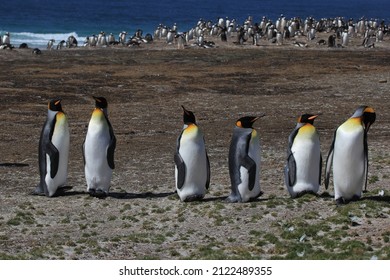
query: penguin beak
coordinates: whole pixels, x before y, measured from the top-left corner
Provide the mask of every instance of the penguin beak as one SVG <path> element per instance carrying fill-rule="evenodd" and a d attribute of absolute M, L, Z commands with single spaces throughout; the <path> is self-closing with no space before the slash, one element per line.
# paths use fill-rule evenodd
<path fill-rule="evenodd" d="M 54 104 L 54 105 L 58 106 L 61 102 L 61 99 L 59 99 L 55 101 Z"/>
<path fill-rule="evenodd" d="M 315 115 L 314 115 L 308 118 L 309 120 L 313 120 L 317 118 L 319 115 L 319 114 Z"/>
<path fill-rule="evenodd" d="M 367 108 L 366 108 L 363 114 L 363 120 L 365 128 L 366 134 L 369 130 L 371 125 L 375 122 L 376 118 L 376 114 L 374 110 L 370 107 L 369 107 Z"/>
<path fill-rule="evenodd" d="M 101 101 L 98 97 L 92 96 L 95 101 L 97 102 L 101 102 Z"/>
<path fill-rule="evenodd" d="M 251 121 L 253 123 L 259 119 L 260 118 L 264 117 L 265 115 L 266 114 L 262 114 L 258 116 L 253 118 Z"/>
<path fill-rule="evenodd" d="M 184 112 L 186 115 L 190 115 L 189 111 L 185 109 L 185 108 L 182 104 L 181 107 L 182 107 Z"/>

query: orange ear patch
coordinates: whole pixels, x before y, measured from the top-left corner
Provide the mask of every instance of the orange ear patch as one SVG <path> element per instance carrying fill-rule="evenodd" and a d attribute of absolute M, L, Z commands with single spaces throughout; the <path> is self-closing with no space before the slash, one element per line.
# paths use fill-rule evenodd
<path fill-rule="evenodd" d="M 366 108 L 365 108 L 364 112 L 371 113 L 375 113 L 374 109 L 372 107 L 368 107 Z"/>

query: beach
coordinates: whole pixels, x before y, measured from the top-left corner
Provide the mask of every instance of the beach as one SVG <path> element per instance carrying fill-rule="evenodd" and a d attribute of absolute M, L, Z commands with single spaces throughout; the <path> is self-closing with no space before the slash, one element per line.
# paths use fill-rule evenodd
<path fill-rule="evenodd" d="M 375 43 L 375 48 L 366 48 L 361 45 L 362 38 L 353 38 L 347 47 L 332 48 L 299 38 L 308 45 L 299 47 L 291 40 L 280 46 L 264 41 L 255 47 L 248 42 L 243 45 L 215 41 L 216 45 L 208 49 L 191 46 L 182 49 L 158 41 L 133 47 L 79 48 L 56 50 L 43 50 L 41 55 L 32 54 L 32 49 L 0 50 L 0 106 L 1 110 L 0 133 L 0 259 L 313 259 L 390 259 L 390 189 L 389 184 L 390 90 L 390 41 L 387 35 L 382 42 Z M 319 132 L 324 167 L 335 129 L 353 114 L 360 104 L 375 108 L 377 119 L 368 133 L 369 161 L 368 190 L 359 201 L 337 207 L 333 198 L 333 185 L 326 191 L 322 182 L 319 196 L 307 195 L 291 200 L 284 185 L 283 171 L 289 134 L 295 127 L 298 118 L 302 113 L 320 114 L 314 123 Z M 30 195 L 39 181 L 38 160 L 38 145 L 40 133 L 47 114 L 47 101 L 57 97 L 62 98 L 62 105 L 69 118 L 71 144 L 67 185 L 73 188 L 63 195 L 51 198 Z M 177 138 L 183 126 L 181 104 L 195 113 L 199 127 L 203 130 L 211 166 L 211 187 L 202 202 L 182 203 L 175 193 L 174 163 L 173 158 Z M 115 155 L 115 168 L 109 196 L 105 199 L 92 198 L 87 194 L 81 148 L 94 105 L 93 96 L 104 96 L 108 102 L 108 112 L 117 140 Z M 254 202 L 230 204 L 223 202 L 230 193 L 228 152 L 235 121 L 241 116 L 266 114 L 255 123 L 261 142 L 260 186 L 264 194 Z"/>

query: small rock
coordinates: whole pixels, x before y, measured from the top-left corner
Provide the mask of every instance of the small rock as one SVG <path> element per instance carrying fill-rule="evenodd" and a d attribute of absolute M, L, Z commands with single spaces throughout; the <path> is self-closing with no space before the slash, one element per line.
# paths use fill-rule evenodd
<path fill-rule="evenodd" d="M 296 253 L 298 257 L 303 257 L 305 255 L 305 251 L 301 252 L 298 252 Z"/>
<path fill-rule="evenodd" d="M 358 226 L 362 224 L 362 220 L 356 216 L 351 216 L 350 218 L 351 222 L 351 225 L 354 226 Z"/>

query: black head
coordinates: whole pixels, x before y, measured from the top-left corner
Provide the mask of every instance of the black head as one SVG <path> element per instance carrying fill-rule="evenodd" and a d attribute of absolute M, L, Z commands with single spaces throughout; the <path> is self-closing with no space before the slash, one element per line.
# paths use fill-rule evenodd
<path fill-rule="evenodd" d="M 184 106 L 182 104 L 183 112 L 183 120 L 184 124 L 196 124 L 196 121 L 195 116 L 192 111 L 190 111 L 186 110 Z"/>
<path fill-rule="evenodd" d="M 107 100 L 103 97 L 97 97 L 93 96 L 93 97 L 95 100 L 95 104 L 96 108 L 106 109 L 108 105 Z"/>
<path fill-rule="evenodd" d="M 260 115 L 262 116 L 248 116 L 242 117 L 236 121 L 236 126 L 242 128 L 252 128 L 254 122 L 258 119 L 264 116 L 265 115 Z"/>
<path fill-rule="evenodd" d="M 48 105 L 48 109 L 52 111 L 62 111 L 61 99 L 53 99 L 49 101 Z"/>
<path fill-rule="evenodd" d="M 316 118 L 320 115 L 305 114 L 301 115 L 298 119 L 298 123 L 308 123 L 313 125 L 315 118 Z"/>
<path fill-rule="evenodd" d="M 375 122 L 376 118 L 376 114 L 373 108 L 368 106 L 364 106 L 364 105 L 358 107 L 355 112 L 352 116 L 351 118 L 360 118 L 362 121 L 364 125 L 365 130 L 367 133 L 371 125 Z"/>
<path fill-rule="evenodd" d="M 376 118 L 376 114 L 373 108 L 371 107 L 366 106 L 364 110 L 362 119 L 363 121 L 366 132 L 368 132 L 369 129 L 371 125 L 375 122 Z"/>

